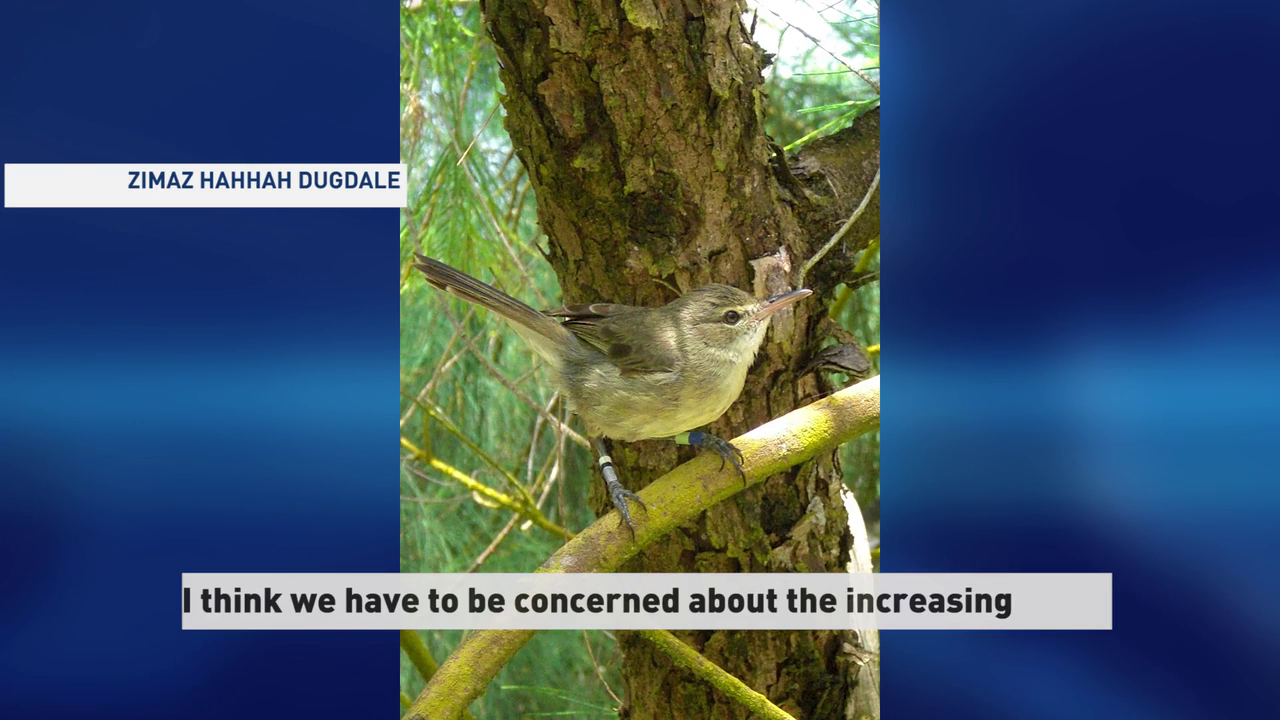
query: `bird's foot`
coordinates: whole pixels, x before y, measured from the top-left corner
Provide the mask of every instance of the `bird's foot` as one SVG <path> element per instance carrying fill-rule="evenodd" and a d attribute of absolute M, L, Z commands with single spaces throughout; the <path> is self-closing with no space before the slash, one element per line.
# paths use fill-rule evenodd
<path fill-rule="evenodd" d="M 599 462 L 602 474 L 606 483 L 606 488 L 612 503 L 619 513 L 622 521 L 628 528 L 635 540 L 635 529 L 631 518 L 627 501 L 632 500 L 647 512 L 647 508 L 637 494 L 623 486 L 620 481 L 611 459 L 608 455 L 601 455 Z"/>
<path fill-rule="evenodd" d="M 648 510 L 637 494 L 624 487 L 618 482 L 607 483 L 610 499 L 621 515 L 622 521 L 628 528 L 635 540 L 635 528 L 630 516 L 627 500 L 634 500 L 643 510 Z"/>
<path fill-rule="evenodd" d="M 744 458 L 740 450 L 728 441 L 705 431 L 692 431 L 676 437 L 675 442 L 708 448 L 715 452 L 721 459 L 721 469 L 722 471 L 727 460 L 739 474 L 745 485 L 748 483 L 743 466 Z"/>

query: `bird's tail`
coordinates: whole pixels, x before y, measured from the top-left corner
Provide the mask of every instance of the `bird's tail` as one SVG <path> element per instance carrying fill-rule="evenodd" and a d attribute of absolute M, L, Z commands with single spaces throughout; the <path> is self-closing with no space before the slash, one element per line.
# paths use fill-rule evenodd
<path fill-rule="evenodd" d="M 553 364 L 559 364 L 559 346 L 574 340 L 570 332 L 557 321 L 497 289 L 437 260 L 415 253 L 414 267 L 421 271 L 430 284 L 473 304 L 478 305 L 498 314 L 510 323 L 517 332 L 542 356 Z"/>

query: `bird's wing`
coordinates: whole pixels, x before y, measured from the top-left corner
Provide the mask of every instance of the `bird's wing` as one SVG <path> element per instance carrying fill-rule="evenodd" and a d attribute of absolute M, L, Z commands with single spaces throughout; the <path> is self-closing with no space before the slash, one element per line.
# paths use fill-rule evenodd
<path fill-rule="evenodd" d="M 626 305 L 606 303 L 596 303 L 585 305 L 571 305 L 544 312 L 549 316 L 562 318 L 562 325 L 583 341 L 603 353 L 625 376 L 675 371 L 678 366 L 678 349 L 675 345 L 675 338 L 666 336 L 654 337 L 652 333 L 643 333 L 644 327 L 637 323 L 630 313 L 642 309 Z"/>

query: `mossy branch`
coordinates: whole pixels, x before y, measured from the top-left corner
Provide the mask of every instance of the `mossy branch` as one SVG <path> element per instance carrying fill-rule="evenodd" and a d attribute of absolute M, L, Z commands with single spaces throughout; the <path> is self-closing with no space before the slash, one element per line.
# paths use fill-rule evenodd
<path fill-rule="evenodd" d="M 753 690 L 740 680 L 724 670 L 666 630 L 640 630 L 639 633 L 671 658 L 675 664 L 688 670 L 721 691 L 727 696 L 747 709 L 755 716 L 768 720 L 795 720 L 795 718 L 768 700 L 766 696 Z"/>
<path fill-rule="evenodd" d="M 400 630 L 400 644 L 403 651 L 425 682 L 429 682 L 437 669 L 437 665 L 429 650 L 416 630 Z M 400 692 L 401 704 L 406 708 L 411 707 L 412 701 L 404 692 Z M 464 711 L 462 715 L 463 720 L 473 720 L 470 713 Z"/>
<path fill-rule="evenodd" d="M 425 682 L 429 681 L 434 675 L 438 667 L 425 644 L 416 630 L 400 630 L 400 645 L 403 651 Z"/>
<path fill-rule="evenodd" d="M 573 533 L 551 522 L 541 511 L 526 491 L 522 494 L 528 501 L 522 502 L 473 479 L 468 475 L 438 458 L 427 454 L 402 435 L 400 439 L 401 447 L 407 451 L 413 459 L 423 462 L 439 472 L 451 478 L 469 490 L 493 502 L 518 514 L 540 528 L 568 540 L 574 537 Z M 422 472 L 409 465 L 410 471 L 416 474 Z"/>
<path fill-rule="evenodd" d="M 575 536 L 545 562 L 537 572 L 612 572 L 647 545 L 715 504 L 743 490 L 743 482 L 730 467 L 721 471 L 719 457 L 703 455 L 672 470 L 639 492 L 649 511 L 638 513 L 634 543 L 614 510 Z M 733 440 L 734 445 L 742 451 L 749 486 L 823 453 L 879 426 L 880 377 L 875 376 L 767 423 Z M 481 694 L 495 675 L 535 633 L 529 630 L 492 630 L 477 632 L 466 639 L 440 667 L 404 717 L 416 720 L 454 720 Z"/>

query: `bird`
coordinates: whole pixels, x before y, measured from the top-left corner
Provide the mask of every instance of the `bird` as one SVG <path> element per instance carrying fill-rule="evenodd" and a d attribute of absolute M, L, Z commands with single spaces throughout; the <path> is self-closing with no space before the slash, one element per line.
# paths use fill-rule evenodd
<path fill-rule="evenodd" d="M 580 304 L 540 311 L 483 282 L 433 258 L 415 252 L 414 266 L 432 286 L 499 315 L 552 368 L 554 381 L 572 411 L 583 420 L 612 504 L 635 536 L 627 500 L 643 505 L 638 496 L 621 484 L 604 439 L 625 442 L 659 438 L 710 449 L 720 455 L 722 468 L 727 460 L 746 481 L 741 454 L 731 443 L 699 428 L 717 420 L 741 394 L 748 371 L 764 341 L 771 316 L 812 293 L 804 288 L 761 299 L 730 285 L 711 284 L 696 288 L 658 308 L 609 303 Z"/>

